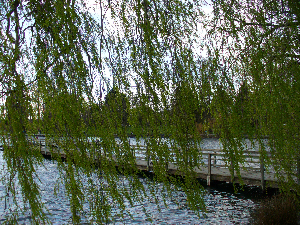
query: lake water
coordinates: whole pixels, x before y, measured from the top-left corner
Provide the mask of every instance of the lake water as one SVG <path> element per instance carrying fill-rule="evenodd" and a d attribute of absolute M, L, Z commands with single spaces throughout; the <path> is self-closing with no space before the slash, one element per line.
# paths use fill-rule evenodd
<path fill-rule="evenodd" d="M 173 199 L 166 199 L 167 206 L 166 208 L 161 197 L 159 204 L 161 211 L 158 211 L 155 201 L 147 200 L 143 202 L 137 203 L 132 206 L 128 203 L 127 206 L 128 213 L 122 218 L 115 216 L 110 224 L 199 224 L 249 224 L 249 210 L 253 209 L 256 203 L 252 200 L 241 195 L 211 188 L 205 190 L 205 202 L 207 210 L 207 214 L 202 214 L 200 218 L 192 211 L 186 207 L 186 197 L 183 192 L 177 191 L 173 193 L 173 197 L 180 203 L 179 206 L 174 203 Z M 54 187 L 59 176 L 57 165 L 55 161 L 45 159 L 44 163 L 46 167 L 38 167 L 37 172 L 41 180 L 40 187 L 43 202 L 45 206 L 49 211 L 48 217 L 52 224 L 71 224 L 70 204 L 65 194 L 65 189 L 61 187 L 55 197 L 54 192 Z M 5 187 L 1 182 L 0 187 L 0 223 L 4 223 L 6 217 L 10 214 L 9 207 L 4 207 L 10 205 L 12 201 L 9 197 L 5 197 Z M 28 213 L 22 216 L 21 214 L 18 222 L 21 224 L 26 224 L 30 223 L 30 214 Z M 82 216 L 82 224 L 88 224 L 89 218 L 88 213 Z M 143 206 L 150 215 L 151 223 L 143 211 Z M 0 163 L 2 169 L 4 164 L 2 156 L 3 152 L 0 152 Z M 112 213 L 116 215 L 119 209 L 113 207 Z M 162 184 L 156 184 L 158 189 L 164 190 Z M 84 210 L 88 211 L 88 205 L 84 205 Z M 1 177 L 6 171 L 1 169 Z M 146 178 L 141 179 L 146 185 Z M 20 200 L 22 196 L 18 196 L 17 199 Z M 131 213 L 133 217 L 128 214 Z"/>

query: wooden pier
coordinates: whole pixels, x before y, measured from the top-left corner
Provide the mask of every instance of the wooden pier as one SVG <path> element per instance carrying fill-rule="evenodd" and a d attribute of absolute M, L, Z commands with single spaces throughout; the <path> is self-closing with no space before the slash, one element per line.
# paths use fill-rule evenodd
<path fill-rule="evenodd" d="M 194 168 L 197 177 L 202 179 L 207 180 L 207 185 L 210 185 L 212 181 L 223 181 L 231 183 L 240 183 L 241 181 L 234 170 L 234 177 L 232 177 L 229 168 L 231 165 L 226 165 L 224 158 L 224 152 L 220 149 L 202 149 L 202 153 L 204 165 Z M 260 161 L 260 157 L 258 151 L 247 151 L 247 155 L 245 159 L 245 164 L 240 167 L 240 173 L 242 180 L 243 184 L 249 185 L 260 186 L 263 190 L 268 187 L 278 188 L 278 184 L 276 176 L 274 171 L 266 171 L 263 162 Z M 137 167 L 142 170 L 152 171 L 152 160 L 140 156 L 145 155 L 146 150 L 136 149 L 135 151 L 139 153 L 140 157 L 138 155 L 136 158 Z M 178 169 L 177 171 L 178 166 L 173 163 L 168 163 L 167 167 L 170 174 L 178 174 Z"/>
<path fill-rule="evenodd" d="M 203 162 L 202 166 L 196 167 L 194 168 L 197 178 L 199 178 L 207 180 L 207 185 L 210 185 L 212 181 L 221 181 L 238 183 L 242 182 L 241 181 L 234 170 L 234 177 L 232 177 L 229 168 L 233 165 L 226 165 L 224 152 L 220 149 L 201 149 L 202 153 Z M 278 181 L 273 170 L 270 168 L 266 169 L 257 150 L 249 149 L 245 153 L 245 163 L 240 166 L 240 173 L 243 183 L 247 185 L 261 186 L 261 188 L 269 187 L 278 188 Z M 130 145 L 131 148 L 136 158 L 136 165 L 139 170 L 144 171 L 152 172 L 153 168 L 153 159 L 147 156 L 147 147 L 145 146 Z M 34 139 L 34 144 L 39 146 L 41 153 L 45 156 L 51 157 L 50 146 L 49 148 L 46 144 L 44 135 L 36 135 Z M 166 167 L 169 174 L 178 175 L 178 166 L 174 163 L 168 163 Z M 63 151 L 58 151 L 63 159 L 67 156 Z"/>

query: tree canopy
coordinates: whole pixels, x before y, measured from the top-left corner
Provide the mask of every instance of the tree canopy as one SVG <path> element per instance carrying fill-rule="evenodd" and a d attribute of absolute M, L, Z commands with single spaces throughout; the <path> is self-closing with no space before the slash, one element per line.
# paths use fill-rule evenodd
<path fill-rule="evenodd" d="M 198 148 L 201 138 L 196 128 L 196 122 L 202 122 L 208 111 L 214 122 L 212 130 L 219 135 L 229 160 L 233 161 L 235 170 L 239 172 L 239 162 L 243 161 L 243 141 L 245 136 L 259 140 L 261 156 L 269 167 L 276 170 L 278 178 L 282 189 L 287 190 L 294 189 L 299 195 L 300 165 L 299 150 L 300 108 L 300 43 L 299 39 L 300 25 L 300 4 L 298 0 L 266 0 L 244 1 L 212 0 L 213 16 L 205 16 L 201 9 L 205 2 L 199 0 L 177 1 L 154 0 L 120 1 L 94 1 L 97 11 L 90 13 L 84 0 L 0 0 L 0 13 L 1 27 L 0 34 L 1 128 L 3 142 L 9 137 L 11 145 L 4 144 L 4 156 L 8 172 L 3 180 L 8 191 L 14 194 L 16 189 L 15 178 L 19 183 L 24 202 L 29 205 L 34 223 L 48 222 L 40 197 L 35 168 L 43 163 L 42 156 L 38 149 L 25 138 L 42 131 L 46 136 L 46 142 L 55 143 L 66 155 L 67 159 L 64 163 L 53 149 L 61 175 L 61 181 L 65 185 L 70 203 L 74 223 L 80 223 L 80 214 L 84 201 L 89 201 L 93 221 L 104 224 L 109 218 L 110 207 L 108 199 L 112 198 L 121 210 L 125 210 L 124 200 L 137 201 L 147 193 L 140 181 L 125 127 L 130 127 L 130 132 L 138 136 L 144 136 L 148 146 L 148 154 L 159 159 L 153 166 L 155 181 L 162 182 L 171 195 L 171 185 L 180 183 L 188 198 L 190 208 L 196 210 L 204 208 L 201 189 L 193 171 L 194 167 L 200 165 L 201 152 Z M 178 163 L 178 172 L 185 175 L 182 181 L 168 174 L 165 168 L 166 161 Z M 118 185 L 121 173 L 129 179 L 130 188 Z M 139 107 L 129 106 L 129 100 L 134 94 L 139 101 Z M 267 157 L 268 152 L 262 140 L 267 135 L 272 157 Z M 99 190 L 106 192 L 102 198 L 87 198 L 86 193 L 99 197 Z M 204 38 L 197 32 L 200 27 L 208 31 Z M 103 105 L 102 98 L 104 87 L 109 91 Z M 169 135 L 165 142 L 160 141 L 162 132 Z M 112 74 L 113 84 L 107 78 L 107 70 Z M 88 188 L 84 189 L 82 181 L 88 178 Z M 97 141 L 88 141 L 88 137 L 98 137 Z M 202 103 L 204 112 L 196 113 Z M 170 148 L 175 151 L 176 159 L 171 156 Z M 18 208 L 10 219 L 18 217 Z M 91 156 L 97 158 L 100 163 L 94 163 Z M 207 53 L 204 60 L 200 52 Z M 288 174 L 287 181 L 281 172 Z M 130 86 L 137 87 L 134 93 Z M 202 99 L 209 96 L 209 101 Z"/>

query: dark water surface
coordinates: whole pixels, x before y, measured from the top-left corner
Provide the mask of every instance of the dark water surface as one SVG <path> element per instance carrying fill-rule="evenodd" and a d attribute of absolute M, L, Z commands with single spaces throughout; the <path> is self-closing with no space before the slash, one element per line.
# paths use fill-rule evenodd
<path fill-rule="evenodd" d="M 223 189 L 206 188 L 204 197 L 207 210 L 206 214 L 200 212 L 200 218 L 186 206 L 186 197 L 183 191 L 174 191 L 173 196 L 180 205 L 175 204 L 174 199 L 166 199 L 166 207 L 160 195 L 158 193 L 159 204 L 161 211 L 158 210 L 154 199 L 146 200 L 143 202 L 135 203 L 132 207 L 128 202 L 126 208 L 128 212 L 123 218 L 117 216 L 119 209 L 113 207 L 112 213 L 115 215 L 111 224 L 249 224 L 249 210 L 253 209 L 256 203 L 250 198 L 238 193 L 234 194 Z M 49 212 L 48 217 L 52 224 L 71 224 L 70 204 L 65 194 L 65 190 L 62 184 L 58 189 L 56 197 L 54 194 L 54 189 L 56 185 L 59 174 L 56 161 L 46 160 L 44 163 L 45 167 L 38 167 L 37 172 L 40 178 L 40 188 L 42 196 L 42 201 Z M 12 206 L 12 200 L 9 196 L 5 198 L 6 194 L 4 185 L 0 182 L 0 223 L 4 223 L 7 216 L 11 214 L 8 206 Z M 30 224 L 30 214 L 25 212 L 25 215 L 20 215 L 19 224 Z M 0 160 L 1 176 L 6 173 L 1 151 L 0 154 Z M 90 218 L 88 214 L 82 214 L 82 223 L 87 224 Z M 163 192 L 163 186 L 157 183 L 157 188 Z M 88 212 L 89 208 L 87 204 L 84 207 L 84 211 Z M 148 213 L 148 217 L 144 214 L 144 207 Z M 21 197 L 19 194 L 16 199 L 20 202 Z M 142 182 L 146 184 L 146 177 Z M 130 212 L 133 217 L 130 217 Z"/>

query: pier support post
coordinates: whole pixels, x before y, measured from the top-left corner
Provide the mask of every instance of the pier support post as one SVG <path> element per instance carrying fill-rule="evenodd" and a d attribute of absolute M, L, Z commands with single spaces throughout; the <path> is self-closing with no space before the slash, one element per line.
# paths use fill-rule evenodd
<path fill-rule="evenodd" d="M 210 186 L 211 182 L 211 154 L 208 154 L 208 170 L 207 181 L 207 185 Z"/>

